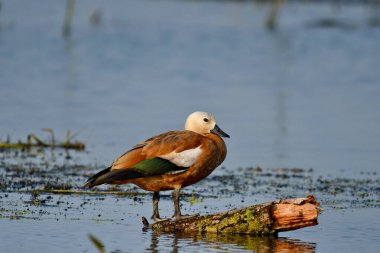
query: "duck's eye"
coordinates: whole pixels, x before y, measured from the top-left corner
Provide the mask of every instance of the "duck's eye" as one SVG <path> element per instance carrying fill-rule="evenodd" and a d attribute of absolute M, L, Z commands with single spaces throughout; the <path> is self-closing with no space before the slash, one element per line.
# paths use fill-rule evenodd
<path fill-rule="evenodd" d="M 209 122 L 209 119 L 205 118 L 202 120 L 205 122 Z"/>

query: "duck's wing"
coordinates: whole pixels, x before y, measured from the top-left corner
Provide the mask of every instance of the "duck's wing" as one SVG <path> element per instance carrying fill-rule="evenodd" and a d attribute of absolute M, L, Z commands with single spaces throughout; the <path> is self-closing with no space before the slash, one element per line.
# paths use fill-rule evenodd
<path fill-rule="evenodd" d="M 203 136 L 191 131 L 173 131 L 155 136 L 143 142 L 138 144 L 113 162 L 112 166 L 100 172 L 89 179 L 86 186 L 91 187 L 102 184 L 125 180 L 159 175 L 184 171 L 194 164 L 201 152 L 201 148 Z"/>

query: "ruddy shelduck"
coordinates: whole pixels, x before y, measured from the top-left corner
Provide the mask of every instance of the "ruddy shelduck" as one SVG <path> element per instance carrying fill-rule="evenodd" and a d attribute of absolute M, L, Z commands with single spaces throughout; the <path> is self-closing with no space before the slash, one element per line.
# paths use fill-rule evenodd
<path fill-rule="evenodd" d="M 226 146 L 221 137 L 225 137 L 229 138 L 229 135 L 222 131 L 218 126 L 215 118 L 212 114 L 205 112 L 195 112 L 189 115 L 185 123 L 185 130 L 171 131 L 160 134 L 146 140 L 136 145 L 130 150 L 114 161 L 110 167 L 101 171 L 89 179 L 85 186 L 90 188 L 102 184 L 124 184 L 131 183 L 136 185 L 145 190 L 154 192 L 153 197 L 153 213 L 152 218 L 155 222 L 161 220 L 158 209 L 159 195 L 159 191 L 173 190 L 174 211 L 174 216 L 176 220 L 187 217 L 181 214 L 179 203 L 179 193 L 181 188 L 194 184 L 208 176 L 212 171 L 224 161 L 227 151 Z"/>

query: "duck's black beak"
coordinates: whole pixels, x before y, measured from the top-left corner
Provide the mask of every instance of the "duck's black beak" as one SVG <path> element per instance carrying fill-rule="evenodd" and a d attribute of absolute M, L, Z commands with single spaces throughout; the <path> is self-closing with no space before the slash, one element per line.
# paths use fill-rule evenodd
<path fill-rule="evenodd" d="M 230 136 L 222 130 L 220 129 L 218 125 L 214 125 L 216 126 L 211 130 L 211 132 L 220 136 L 221 137 L 231 138 L 230 137 Z"/>

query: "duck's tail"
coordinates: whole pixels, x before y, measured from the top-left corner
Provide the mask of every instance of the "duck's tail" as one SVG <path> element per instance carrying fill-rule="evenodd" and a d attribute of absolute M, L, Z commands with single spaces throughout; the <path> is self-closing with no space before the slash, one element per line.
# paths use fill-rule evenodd
<path fill-rule="evenodd" d="M 109 184 L 116 183 L 119 181 L 140 178 L 150 176 L 150 174 L 147 174 L 140 170 L 135 168 L 125 169 L 121 169 L 111 170 L 111 167 L 108 167 L 108 168 L 101 171 L 96 174 L 90 178 L 89 178 L 87 182 L 84 186 L 86 188 L 91 188 L 95 186 L 108 183 Z"/>
<path fill-rule="evenodd" d="M 93 187 L 104 183 L 102 179 L 103 179 L 105 175 L 111 171 L 111 167 L 109 167 L 99 172 L 90 178 L 88 180 L 84 186 L 82 187 L 87 188 L 91 188 Z"/>

